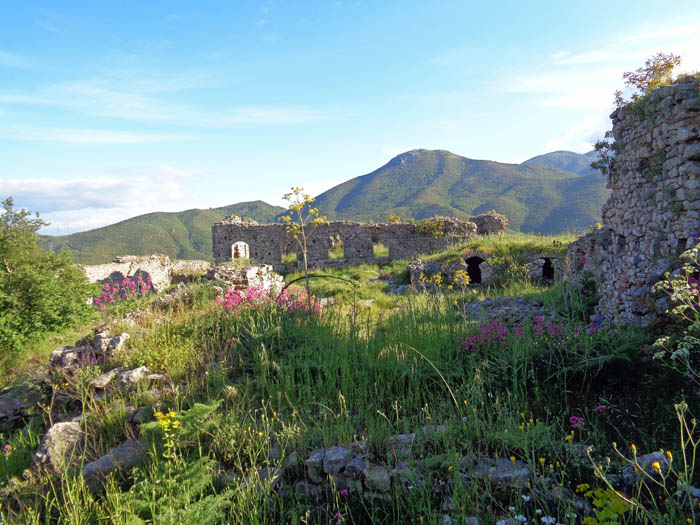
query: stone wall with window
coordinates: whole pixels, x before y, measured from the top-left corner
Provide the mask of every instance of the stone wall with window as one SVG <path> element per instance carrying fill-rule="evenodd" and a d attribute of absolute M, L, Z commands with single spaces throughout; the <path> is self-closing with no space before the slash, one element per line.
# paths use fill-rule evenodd
<path fill-rule="evenodd" d="M 572 277 L 577 280 L 589 275 L 600 280 L 602 298 L 598 305 L 599 314 L 610 320 L 646 325 L 656 317 L 659 307 L 651 293 L 651 287 L 669 270 L 673 270 L 678 264 L 677 255 L 700 242 L 700 92 L 698 78 L 688 77 L 673 84 L 659 88 L 636 102 L 618 109 L 611 115 L 615 145 L 615 153 L 608 178 L 611 194 L 603 209 L 602 228 L 587 235 L 570 245 L 567 257 Z"/>
<path fill-rule="evenodd" d="M 307 259 L 310 267 L 323 267 L 362 264 L 384 263 L 390 260 L 411 258 L 420 254 L 441 250 L 464 241 L 476 234 L 477 227 L 474 223 L 452 218 L 442 218 L 410 223 L 367 224 L 347 221 L 337 221 L 318 226 L 310 235 L 307 242 Z M 268 224 L 262 225 L 248 219 L 232 216 L 212 225 L 213 255 L 217 264 L 231 260 L 241 253 L 248 253 L 253 262 L 272 265 L 277 270 L 285 269 L 282 255 L 296 249 L 298 267 L 302 266 L 302 253 L 296 241 L 282 224 Z M 375 257 L 374 248 L 376 244 L 384 244 L 388 249 L 388 256 Z M 343 258 L 332 258 L 329 251 L 342 243 Z"/>

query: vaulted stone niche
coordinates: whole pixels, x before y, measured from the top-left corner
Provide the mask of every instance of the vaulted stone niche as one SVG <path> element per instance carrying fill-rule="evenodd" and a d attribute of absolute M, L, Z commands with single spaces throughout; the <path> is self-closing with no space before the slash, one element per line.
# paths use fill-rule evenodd
<path fill-rule="evenodd" d="M 472 256 L 466 259 L 467 268 L 467 272 L 469 276 L 470 283 L 477 284 L 482 284 L 482 271 L 480 266 L 485 260 L 478 256 Z"/>
<path fill-rule="evenodd" d="M 555 273 L 554 266 L 552 262 L 552 258 L 548 257 L 541 258 L 543 261 L 541 278 L 546 281 L 550 281 L 554 279 Z"/>

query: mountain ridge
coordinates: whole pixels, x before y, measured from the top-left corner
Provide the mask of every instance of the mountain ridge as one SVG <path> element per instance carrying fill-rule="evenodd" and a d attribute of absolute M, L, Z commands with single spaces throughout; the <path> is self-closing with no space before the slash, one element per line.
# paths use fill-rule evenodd
<path fill-rule="evenodd" d="M 444 150 L 415 149 L 397 155 L 374 171 L 348 180 L 318 195 L 314 204 L 329 220 L 386 221 L 389 215 L 420 219 L 438 215 L 452 216 L 464 219 L 492 209 L 507 216 L 512 229 L 536 233 L 557 233 L 582 230 L 600 220 L 601 206 L 608 196 L 605 177 L 589 166 L 596 157 L 596 152 L 581 154 L 565 151 L 557 151 L 537 156 L 518 164 L 472 159 Z M 104 227 L 68 235 L 43 238 L 42 245 L 50 249 L 71 249 L 76 262 L 87 264 L 107 262 L 117 255 L 129 254 L 142 255 L 159 252 L 176 258 L 212 260 L 210 226 L 232 212 L 263 223 L 274 221 L 288 210 L 258 200 L 205 210 L 193 209 L 176 212 L 154 212 L 124 220 Z"/>

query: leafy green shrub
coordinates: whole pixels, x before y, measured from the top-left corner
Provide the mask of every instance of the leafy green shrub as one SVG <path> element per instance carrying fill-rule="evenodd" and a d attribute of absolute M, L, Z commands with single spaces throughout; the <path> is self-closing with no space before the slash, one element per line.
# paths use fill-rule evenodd
<path fill-rule="evenodd" d="M 440 217 L 436 216 L 434 217 L 420 220 L 415 222 L 415 227 L 417 232 L 428 235 L 428 234 L 437 239 L 441 238 L 444 234 L 444 221 Z"/>
<path fill-rule="evenodd" d="M 654 359 L 661 359 L 672 368 L 687 376 L 690 380 L 700 384 L 700 356 L 698 352 L 700 345 L 700 281 L 698 274 L 700 267 L 700 243 L 693 248 L 684 252 L 680 257 L 684 264 L 680 270 L 671 274 L 667 274 L 665 279 L 656 284 L 654 289 L 667 295 L 670 301 L 670 305 L 666 312 L 670 325 L 667 335 L 660 336 L 653 345 L 656 350 Z"/>
<path fill-rule="evenodd" d="M 86 301 L 93 295 L 94 287 L 89 284 L 82 268 L 73 265 L 68 252 L 52 253 L 39 248 L 37 230 L 47 224 L 37 217 L 33 219 L 27 210 L 13 210 L 13 199 L 9 198 L 2 202 L 4 210 L 0 217 L 0 344 L 5 358 L 19 350 L 24 342 L 31 338 L 38 338 L 44 333 L 65 328 L 90 317 L 91 310 Z"/>

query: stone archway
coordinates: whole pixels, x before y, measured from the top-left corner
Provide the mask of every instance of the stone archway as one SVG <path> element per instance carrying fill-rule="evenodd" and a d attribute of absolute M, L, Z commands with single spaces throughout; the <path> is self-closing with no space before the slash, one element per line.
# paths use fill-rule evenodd
<path fill-rule="evenodd" d="M 470 283 L 475 284 L 482 284 L 482 270 L 480 266 L 485 260 L 479 256 L 475 256 L 467 257 L 466 261 L 467 267 L 467 272 L 469 276 Z"/>
<path fill-rule="evenodd" d="M 546 281 L 551 281 L 554 279 L 555 273 L 554 265 L 553 265 L 551 257 L 542 257 L 544 262 L 542 266 L 542 279 Z"/>
<path fill-rule="evenodd" d="M 237 241 L 232 244 L 231 249 L 231 260 L 242 259 L 250 259 L 250 254 L 249 245 L 242 241 Z"/>

